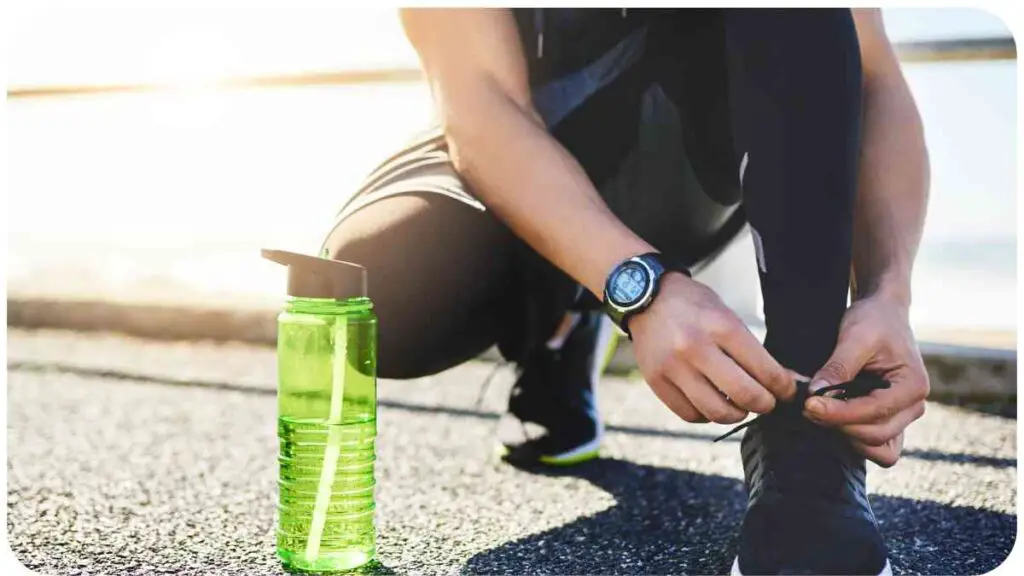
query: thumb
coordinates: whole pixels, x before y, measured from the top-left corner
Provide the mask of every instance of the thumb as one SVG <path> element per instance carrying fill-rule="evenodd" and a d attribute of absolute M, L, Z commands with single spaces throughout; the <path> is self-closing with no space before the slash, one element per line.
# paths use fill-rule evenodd
<path fill-rule="evenodd" d="M 840 333 L 836 348 L 826 363 L 812 378 L 809 389 L 812 393 L 827 386 L 843 383 L 853 379 L 863 368 L 871 358 L 875 351 L 873 339 L 862 331 L 850 330 L 844 333 Z"/>

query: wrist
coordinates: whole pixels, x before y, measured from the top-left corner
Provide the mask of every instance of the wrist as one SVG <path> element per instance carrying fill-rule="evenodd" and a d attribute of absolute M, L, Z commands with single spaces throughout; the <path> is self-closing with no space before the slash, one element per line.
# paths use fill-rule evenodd
<path fill-rule="evenodd" d="M 882 274 L 872 281 L 862 284 L 858 280 L 856 293 L 853 299 L 858 300 L 868 299 L 884 301 L 908 313 L 912 300 L 910 274 L 901 270 Z"/>
<path fill-rule="evenodd" d="M 601 251 L 599 262 L 595 269 L 587 286 L 598 299 L 602 301 L 608 279 L 617 266 L 635 256 L 656 251 L 650 244 L 635 236 L 628 236 L 605 250 Z"/>

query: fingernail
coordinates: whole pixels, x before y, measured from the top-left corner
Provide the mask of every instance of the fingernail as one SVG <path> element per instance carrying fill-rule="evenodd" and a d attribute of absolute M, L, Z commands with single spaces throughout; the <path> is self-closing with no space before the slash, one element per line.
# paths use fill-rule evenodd
<path fill-rule="evenodd" d="M 824 400 L 820 398 L 810 398 L 805 405 L 805 409 L 813 415 L 816 416 L 822 416 L 826 411 L 826 405 Z"/>

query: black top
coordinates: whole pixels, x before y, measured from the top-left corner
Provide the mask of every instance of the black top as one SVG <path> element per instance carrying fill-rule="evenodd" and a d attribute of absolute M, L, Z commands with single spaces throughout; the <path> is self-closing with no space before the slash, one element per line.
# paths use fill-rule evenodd
<path fill-rule="evenodd" d="M 608 51 L 633 30 L 643 25 L 644 21 L 636 10 L 581 8 L 513 8 L 513 12 L 528 65 L 531 86 L 536 86 L 581 69 Z"/>

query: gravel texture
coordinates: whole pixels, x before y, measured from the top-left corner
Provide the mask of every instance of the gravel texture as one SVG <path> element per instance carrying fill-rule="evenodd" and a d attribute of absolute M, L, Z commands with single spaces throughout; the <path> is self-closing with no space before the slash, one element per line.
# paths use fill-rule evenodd
<path fill-rule="evenodd" d="M 276 454 L 273 350 L 256 346 L 146 342 L 121 337 L 10 330 L 8 336 L 8 530 L 13 553 L 27 566 L 44 574 L 281 574 L 274 550 Z M 681 423 L 641 383 L 608 377 L 602 384 L 600 402 L 609 424 L 604 459 L 558 473 L 530 473 L 501 464 L 494 456 L 494 433 L 513 375 L 502 369 L 478 406 L 476 399 L 491 365 L 471 363 L 440 375 L 409 382 L 381 381 L 378 493 L 379 562 L 369 572 L 436 574 L 461 573 L 726 573 L 734 553 L 734 537 L 745 506 L 737 441 L 710 442 L 724 427 Z M 872 502 L 888 541 L 896 573 L 982 574 L 1000 565 L 1012 548 L 1016 531 L 1016 420 L 931 403 L 927 415 L 908 432 L 906 457 L 891 470 L 871 469 Z"/>

